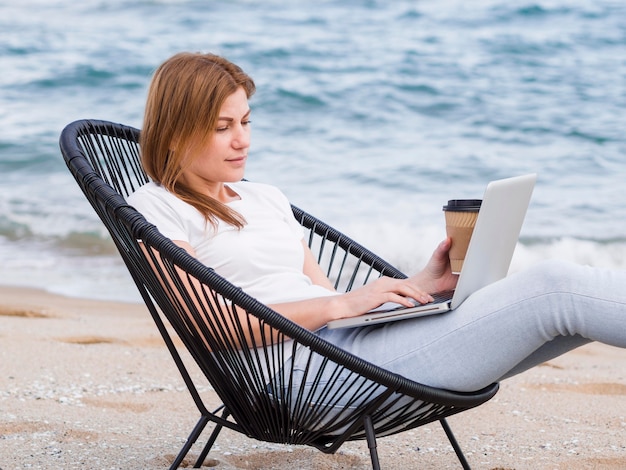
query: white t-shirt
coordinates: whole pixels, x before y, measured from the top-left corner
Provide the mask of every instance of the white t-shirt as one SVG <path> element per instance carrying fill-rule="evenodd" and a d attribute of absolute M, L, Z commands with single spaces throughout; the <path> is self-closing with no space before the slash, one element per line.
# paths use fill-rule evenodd
<path fill-rule="evenodd" d="M 304 255 L 302 245 L 303 229 L 293 216 L 288 200 L 277 188 L 264 184 L 248 182 L 229 183 L 228 186 L 241 197 L 227 205 L 245 217 L 246 223 L 240 230 L 219 220 L 216 230 L 200 212 L 159 185 L 152 182 L 143 186 L 128 198 L 128 202 L 140 212 L 168 238 L 189 243 L 194 249 L 199 260 L 248 294 L 266 304 L 299 300 L 334 294 L 327 289 L 313 284 L 303 272 Z"/>

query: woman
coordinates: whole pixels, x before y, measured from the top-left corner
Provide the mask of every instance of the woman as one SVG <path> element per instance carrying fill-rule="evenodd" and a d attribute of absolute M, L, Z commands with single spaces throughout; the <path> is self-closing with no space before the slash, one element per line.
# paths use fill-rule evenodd
<path fill-rule="evenodd" d="M 412 298 L 424 303 L 432 300 L 431 294 L 455 288 L 457 277 L 451 273 L 448 257 L 450 239 L 442 240 L 424 269 L 407 279 L 381 278 L 348 293 L 338 294 L 317 264 L 303 239 L 302 229 L 294 219 L 288 201 L 275 187 L 242 181 L 250 144 L 250 111 L 248 100 L 255 90 L 254 81 L 237 66 L 223 58 L 209 54 L 180 53 L 159 66 L 150 85 L 141 139 L 143 165 L 153 181 L 140 189 L 128 199 L 162 233 L 237 286 L 291 320 L 357 356 L 427 385 L 462 391 L 473 391 L 522 371 L 592 340 L 626 348 L 626 273 L 579 266 L 550 261 L 511 276 L 472 295 L 453 313 L 359 328 L 331 330 L 324 328 L 329 320 L 359 315 L 388 301 L 410 306 Z"/>

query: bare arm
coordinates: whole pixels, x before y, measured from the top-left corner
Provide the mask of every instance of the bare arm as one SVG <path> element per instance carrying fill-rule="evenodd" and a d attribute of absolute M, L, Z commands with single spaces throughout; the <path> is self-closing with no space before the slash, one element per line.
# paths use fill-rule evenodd
<path fill-rule="evenodd" d="M 451 242 L 447 237 L 435 250 L 431 258 L 423 270 L 407 279 L 397 279 L 382 277 L 364 286 L 349 292 L 332 296 L 282 304 L 272 305 L 272 308 L 306 328 L 317 329 L 334 319 L 360 315 L 387 302 L 394 302 L 408 307 L 413 306 L 412 298 L 424 304 L 433 300 L 430 294 L 454 289 L 458 276 L 451 273 L 448 255 Z M 304 273 L 309 276 L 314 284 L 332 288 L 332 284 L 324 274 L 308 247 L 303 243 L 305 252 Z"/>
<path fill-rule="evenodd" d="M 452 289 L 456 283 L 456 276 L 451 274 L 447 255 L 450 243 L 448 238 L 438 246 L 426 267 L 419 273 L 407 279 L 397 279 L 382 277 L 366 285 L 347 293 L 332 295 L 297 301 L 270 305 L 270 307 L 287 318 L 303 327 L 313 331 L 324 326 L 330 321 L 335 319 L 360 315 L 386 302 L 395 302 L 408 307 L 413 305 L 410 299 L 415 299 L 423 303 L 432 301 L 431 293 Z M 313 283 L 334 291 L 332 284 L 320 268 L 308 246 L 303 241 L 304 257 L 303 271 Z M 195 257 L 195 251 L 187 242 L 173 241 L 178 245 Z M 242 311 L 239 315 L 247 315 Z"/>

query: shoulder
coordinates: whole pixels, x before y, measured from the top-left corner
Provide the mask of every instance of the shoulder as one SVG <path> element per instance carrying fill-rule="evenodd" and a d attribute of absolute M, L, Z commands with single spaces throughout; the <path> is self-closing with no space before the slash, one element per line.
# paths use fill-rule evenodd
<path fill-rule="evenodd" d="M 205 219 L 197 210 L 174 195 L 158 184 L 150 182 L 138 189 L 127 198 L 127 202 L 143 215 L 147 221 L 156 226 L 162 234 L 171 239 L 184 241 L 191 244 L 195 239 L 197 233 L 203 234 L 205 227 Z"/>
<path fill-rule="evenodd" d="M 141 196 L 142 195 L 165 195 L 172 194 L 161 185 L 152 181 L 151 181 L 138 188 L 135 192 L 130 195 L 130 197 L 134 197 L 137 195 Z"/>
<path fill-rule="evenodd" d="M 149 219 L 159 219 L 165 217 L 173 217 L 175 218 L 193 216 L 197 210 L 170 192 L 162 186 L 153 182 L 149 182 L 138 189 L 127 198 L 127 202 Z"/>
<path fill-rule="evenodd" d="M 290 202 L 284 193 L 276 187 L 268 184 L 245 181 L 241 181 L 230 186 L 240 195 L 241 200 L 237 206 L 247 213 L 268 210 L 275 214 L 279 214 L 283 219 L 289 219 L 293 217 L 292 208 Z"/>
<path fill-rule="evenodd" d="M 283 193 L 276 187 L 268 184 L 243 180 L 235 183 L 228 183 L 234 190 L 245 192 L 243 193 L 256 194 L 279 195 L 284 197 Z"/>
<path fill-rule="evenodd" d="M 148 204 L 151 202 L 166 202 L 170 204 L 176 204 L 176 202 L 181 200 L 171 193 L 162 186 L 153 182 L 149 182 L 139 188 L 127 198 L 128 203 L 132 205 L 141 205 Z"/>
<path fill-rule="evenodd" d="M 167 191 L 163 187 L 156 183 L 152 182 L 149 182 L 139 188 L 127 197 L 129 203 L 130 202 L 146 198 L 155 197 L 166 197 Z"/>
<path fill-rule="evenodd" d="M 251 197 L 259 201 L 272 201 L 275 203 L 284 204 L 288 202 L 287 198 L 279 188 L 268 184 L 246 181 L 241 181 L 236 183 L 229 183 L 230 186 L 240 195 L 242 199 L 251 198 Z"/>

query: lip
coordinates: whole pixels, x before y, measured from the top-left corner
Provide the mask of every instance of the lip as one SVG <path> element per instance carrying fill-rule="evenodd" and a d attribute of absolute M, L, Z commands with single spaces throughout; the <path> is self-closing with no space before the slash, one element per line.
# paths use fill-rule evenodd
<path fill-rule="evenodd" d="M 243 155 L 245 156 L 236 157 L 227 159 L 226 161 L 230 163 L 237 164 L 241 164 L 245 163 L 247 159 L 247 155 Z"/>

